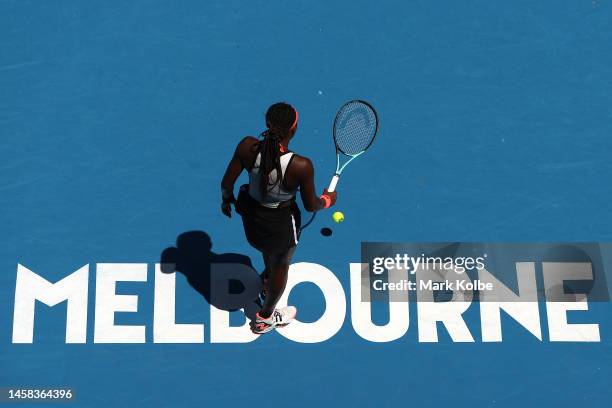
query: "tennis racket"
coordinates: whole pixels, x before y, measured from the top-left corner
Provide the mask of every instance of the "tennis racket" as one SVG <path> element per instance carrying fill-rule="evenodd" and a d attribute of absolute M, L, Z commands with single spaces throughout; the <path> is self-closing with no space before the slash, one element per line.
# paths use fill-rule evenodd
<path fill-rule="evenodd" d="M 374 108 L 369 103 L 362 100 L 353 100 L 344 104 L 337 113 L 334 121 L 333 130 L 333 137 L 336 149 L 337 163 L 336 170 L 327 190 L 331 192 L 335 191 L 337 184 L 344 169 L 355 159 L 364 153 L 372 144 L 378 132 L 379 126 L 378 116 Z M 345 163 L 341 165 L 341 155 L 349 158 Z"/>
<path fill-rule="evenodd" d="M 378 132 L 379 126 L 378 116 L 374 108 L 367 102 L 360 100 L 353 100 L 344 104 L 337 113 L 334 121 L 333 130 L 333 136 L 336 150 L 337 162 L 336 171 L 327 190 L 330 192 L 334 192 L 342 172 L 350 162 L 365 152 L 371 145 Z M 316 212 L 314 212 L 309 220 L 300 228 L 302 230 L 309 226 L 314 220 L 316 216 Z M 341 167 L 340 163 L 340 155 L 350 158 Z"/>

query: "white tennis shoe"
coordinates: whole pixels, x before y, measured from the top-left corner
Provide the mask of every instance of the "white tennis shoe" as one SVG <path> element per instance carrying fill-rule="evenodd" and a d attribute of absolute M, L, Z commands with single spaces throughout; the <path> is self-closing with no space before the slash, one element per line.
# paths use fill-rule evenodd
<path fill-rule="evenodd" d="M 260 317 L 259 313 L 256 314 L 256 318 L 251 328 L 253 333 L 258 334 L 263 334 L 273 330 L 276 328 L 280 328 L 288 325 L 294 319 L 297 314 L 297 309 L 293 306 L 288 306 L 283 308 L 275 309 L 273 313 L 267 318 Z"/>

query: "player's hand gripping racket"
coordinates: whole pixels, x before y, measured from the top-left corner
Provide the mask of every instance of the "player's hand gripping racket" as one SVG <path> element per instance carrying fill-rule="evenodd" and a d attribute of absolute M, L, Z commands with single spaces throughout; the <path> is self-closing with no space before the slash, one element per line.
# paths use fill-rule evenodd
<path fill-rule="evenodd" d="M 333 137 L 336 149 L 337 161 L 336 171 L 331 181 L 327 190 L 331 192 L 335 191 L 338 182 L 341 174 L 348 164 L 361 155 L 371 146 L 378 132 L 379 125 L 378 116 L 375 110 L 369 103 L 362 100 L 353 100 L 344 104 L 337 113 L 334 121 L 333 130 Z M 340 155 L 350 158 L 344 164 L 340 165 Z"/>

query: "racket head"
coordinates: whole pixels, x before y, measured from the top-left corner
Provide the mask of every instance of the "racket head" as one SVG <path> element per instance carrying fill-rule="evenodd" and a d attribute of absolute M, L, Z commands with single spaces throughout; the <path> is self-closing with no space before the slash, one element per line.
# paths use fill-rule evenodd
<path fill-rule="evenodd" d="M 339 110 L 334 121 L 333 130 L 333 136 L 337 151 L 349 156 L 356 156 L 367 150 L 372 144 L 378 132 L 379 126 L 378 114 L 371 104 L 362 100 L 353 100 L 344 104 Z"/>

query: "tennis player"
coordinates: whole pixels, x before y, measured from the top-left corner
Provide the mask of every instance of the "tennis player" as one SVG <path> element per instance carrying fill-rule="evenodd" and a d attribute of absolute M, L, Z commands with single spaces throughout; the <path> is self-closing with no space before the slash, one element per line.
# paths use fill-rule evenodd
<path fill-rule="evenodd" d="M 231 218 L 231 203 L 235 204 L 236 210 L 242 217 L 245 234 L 249 243 L 262 253 L 265 266 L 262 276 L 264 285 L 263 305 L 251 327 L 254 333 L 263 334 L 276 328 L 285 326 L 293 320 L 297 312 L 296 307 L 275 308 L 286 287 L 289 266 L 300 237 L 301 214 L 294 198 L 299 188 L 304 208 L 311 213 L 328 208 L 336 203 L 336 193 L 325 190 L 321 196 L 315 195 L 314 168 L 310 160 L 289 150 L 289 143 L 297 131 L 298 113 L 291 105 L 281 102 L 270 106 L 265 116 L 267 129 L 261 135 L 261 139 L 249 136 L 240 141 L 228 166 L 221 183 L 222 197 L 222 213 Z M 235 181 L 245 168 L 249 173 L 249 184 L 241 187 L 236 201 L 233 192 Z"/>

